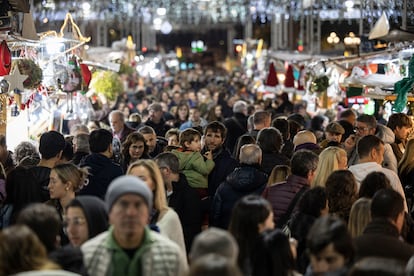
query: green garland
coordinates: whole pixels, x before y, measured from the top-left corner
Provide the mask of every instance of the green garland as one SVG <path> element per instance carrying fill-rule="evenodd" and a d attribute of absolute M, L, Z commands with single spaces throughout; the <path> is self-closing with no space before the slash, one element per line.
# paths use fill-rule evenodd
<path fill-rule="evenodd" d="M 13 67 L 17 65 L 19 70 L 22 75 L 27 75 L 28 77 L 23 83 L 23 87 L 27 89 L 33 89 L 38 87 L 41 82 L 43 78 L 43 74 L 42 70 L 37 63 L 30 59 L 19 59 L 14 61 L 13 62 Z"/>
<path fill-rule="evenodd" d="M 313 92 L 321 92 L 326 91 L 329 86 L 329 78 L 326 76 L 322 76 L 316 78 L 312 81 L 310 90 Z"/>
<path fill-rule="evenodd" d="M 97 71 L 93 74 L 90 86 L 96 93 L 100 93 L 106 96 L 107 100 L 115 100 L 118 95 L 122 93 L 124 89 L 122 81 L 117 73 L 110 71 Z"/>

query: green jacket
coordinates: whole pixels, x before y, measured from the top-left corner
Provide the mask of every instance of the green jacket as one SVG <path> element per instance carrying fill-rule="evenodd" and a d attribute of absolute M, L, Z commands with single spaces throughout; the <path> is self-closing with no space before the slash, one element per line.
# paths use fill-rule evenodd
<path fill-rule="evenodd" d="M 215 164 L 213 160 L 204 160 L 204 158 L 200 152 L 183 152 L 179 150 L 172 150 L 172 154 L 173 153 L 178 157 L 179 161 L 179 170 L 185 175 L 190 186 L 194 188 L 208 188 L 208 177 L 209 173 L 214 169 Z"/>
<path fill-rule="evenodd" d="M 177 276 L 186 275 L 188 267 L 185 257 L 179 247 L 173 242 L 157 233 L 145 228 L 144 240 L 131 259 L 116 242 L 113 237 L 113 229 L 112 227 L 107 231 L 102 233 L 85 243 L 81 246 L 85 266 L 89 275 L 98 275 L 103 276 L 118 275 L 133 276 L 131 275 L 156 276 Z"/>

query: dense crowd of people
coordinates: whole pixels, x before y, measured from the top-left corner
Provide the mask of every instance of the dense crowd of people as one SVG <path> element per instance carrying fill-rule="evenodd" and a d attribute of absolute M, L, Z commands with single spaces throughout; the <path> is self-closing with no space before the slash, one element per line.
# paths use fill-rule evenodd
<path fill-rule="evenodd" d="M 386 122 L 368 114 L 359 114 L 350 107 L 308 114 L 306 101 L 292 101 L 286 92 L 263 100 L 243 75 L 227 76 L 194 70 L 180 73 L 163 83 L 140 82 L 132 85 L 133 92 L 124 92 L 114 104 L 101 97 L 94 105 L 96 110 L 87 125 L 74 121 L 64 134 L 51 130 L 43 133 L 36 145 L 24 140 L 12 151 L 8 149 L 5 137 L 0 135 L 0 251 L 0 275 L 27 273 L 21 275 L 199 275 L 234 276 L 347 275 L 414 275 L 414 224 L 412 216 L 414 187 L 414 139 L 410 139 L 413 118 L 403 113 L 392 114 Z"/>

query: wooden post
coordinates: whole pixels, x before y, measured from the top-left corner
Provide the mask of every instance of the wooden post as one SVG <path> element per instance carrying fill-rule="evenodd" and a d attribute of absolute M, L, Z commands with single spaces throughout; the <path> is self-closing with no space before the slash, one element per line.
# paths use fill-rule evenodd
<path fill-rule="evenodd" d="M 7 94 L 1 94 L 0 97 L 0 134 L 5 135 L 6 137 L 7 123 L 7 101 L 8 97 Z"/>

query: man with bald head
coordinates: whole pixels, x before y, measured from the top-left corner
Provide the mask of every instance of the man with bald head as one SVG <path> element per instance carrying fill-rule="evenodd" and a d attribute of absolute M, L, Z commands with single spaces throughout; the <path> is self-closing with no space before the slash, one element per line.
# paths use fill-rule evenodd
<path fill-rule="evenodd" d="M 259 170 L 262 158 L 262 152 L 259 146 L 255 144 L 247 144 L 241 147 L 239 159 L 241 164 L 233 170 L 227 177 L 225 181 L 221 183 L 217 190 L 212 203 L 211 226 L 215 226 L 227 230 L 230 219 L 232 210 L 235 203 L 244 196 L 251 194 L 261 195 L 266 186 L 268 175 Z"/>

